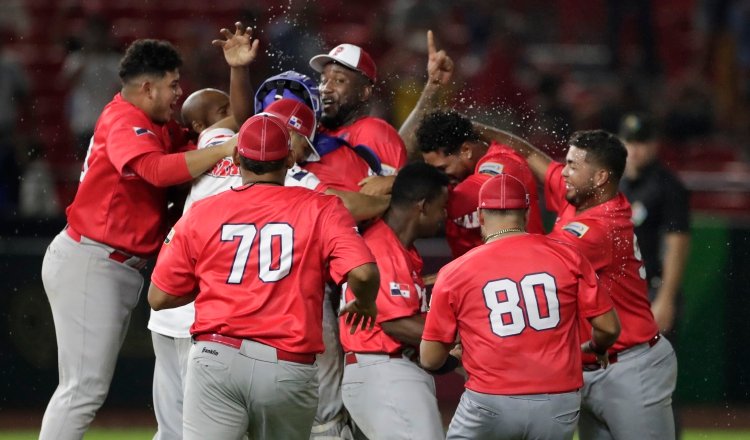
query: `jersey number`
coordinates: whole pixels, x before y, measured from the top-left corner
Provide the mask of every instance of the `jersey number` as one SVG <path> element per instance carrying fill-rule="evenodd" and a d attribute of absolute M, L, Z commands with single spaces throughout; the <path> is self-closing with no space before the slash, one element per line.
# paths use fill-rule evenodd
<path fill-rule="evenodd" d="M 285 223 L 269 223 L 260 228 L 259 244 L 255 247 L 258 253 L 258 277 L 265 282 L 273 282 L 281 280 L 291 272 L 293 258 L 293 230 L 291 226 Z M 238 284 L 242 282 L 245 270 L 258 230 L 255 224 L 224 224 L 221 231 L 221 242 L 235 241 L 236 237 L 240 237 L 230 273 L 227 282 L 229 284 Z M 272 267 L 274 262 L 274 237 L 279 242 L 277 267 Z"/>
<path fill-rule="evenodd" d="M 527 327 L 526 318 L 532 328 L 539 331 L 554 328 L 559 324 L 560 320 L 559 302 L 554 278 L 550 275 L 545 273 L 526 275 L 519 283 L 507 278 L 488 282 L 483 290 L 486 306 L 490 310 L 489 317 L 492 333 L 502 337 L 511 336 L 520 334 Z M 538 288 L 543 294 L 546 304 L 547 314 L 543 316 L 536 292 Z M 519 287 L 524 300 L 526 319 L 520 303 Z M 498 294 L 504 292 L 504 299 L 500 300 Z"/>

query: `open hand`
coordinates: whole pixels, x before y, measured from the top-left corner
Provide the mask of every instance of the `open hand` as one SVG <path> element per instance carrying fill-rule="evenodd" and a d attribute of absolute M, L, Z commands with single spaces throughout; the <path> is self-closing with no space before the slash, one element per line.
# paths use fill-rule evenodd
<path fill-rule="evenodd" d="M 339 312 L 339 316 L 347 314 L 345 321 L 346 324 L 350 326 L 350 334 L 354 334 L 359 326 L 361 330 L 372 330 L 376 322 L 377 312 L 376 304 L 373 300 L 370 304 L 364 304 L 355 298 L 342 307 Z"/>
<path fill-rule="evenodd" d="M 257 56 L 259 44 L 259 39 L 252 40 L 252 28 L 248 27 L 244 29 L 241 22 L 235 22 L 235 29 L 234 33 L 223 27 L 220 31 L 225 39 L 217 39 L 212 41 L 212 45 L 222 47 L 227 64 L 231 67 L 242 67 L 247 66 L 253 62 Z"/>

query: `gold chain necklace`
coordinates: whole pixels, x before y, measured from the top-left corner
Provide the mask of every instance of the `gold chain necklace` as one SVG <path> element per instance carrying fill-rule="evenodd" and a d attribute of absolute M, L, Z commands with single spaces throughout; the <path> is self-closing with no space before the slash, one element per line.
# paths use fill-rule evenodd
<path fill-rule="evenodd" d="M 522 229 L 515 227 L 511 228 L 508 228 L 502 229 L 494 233 L 488 235 L 483 239 L 484 243 L 486 243 L 490 240 L 501 235 L 512 232 L 524 232 Z"/>

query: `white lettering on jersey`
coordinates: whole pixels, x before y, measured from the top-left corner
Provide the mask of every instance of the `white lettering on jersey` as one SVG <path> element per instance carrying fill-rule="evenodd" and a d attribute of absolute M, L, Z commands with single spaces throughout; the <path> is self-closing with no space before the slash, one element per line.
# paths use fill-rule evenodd
<path fill-rule="evenodd" d="M 479 219 L 477 210 L 473 212 L 452 220 L 455 224 L 463 228 L 468 229 L 475 229 L 480 227 Z"/>

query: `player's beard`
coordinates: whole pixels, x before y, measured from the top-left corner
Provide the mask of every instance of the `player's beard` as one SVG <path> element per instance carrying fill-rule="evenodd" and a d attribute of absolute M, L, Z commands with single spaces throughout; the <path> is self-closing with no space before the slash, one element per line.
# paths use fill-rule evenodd
<path fill-rule="evenodd" d="M 594 194 L 594 188 L 589 187 L 587 188 L 578 188 L 574 187 L 574 190 L 571 195 L 566 192 L 566 200 L 572 205 L 577 208 L 584 205 Z"/>
<path fill-rule="evenodd" d="M 320 122 L 324 127 L 330 130 L 335 130 L 347 123 L 352 116 L 365 104 L 361 102 L 341 104 L 338 107 L 338 111 L 333 115 L 322 114 Z"/>

